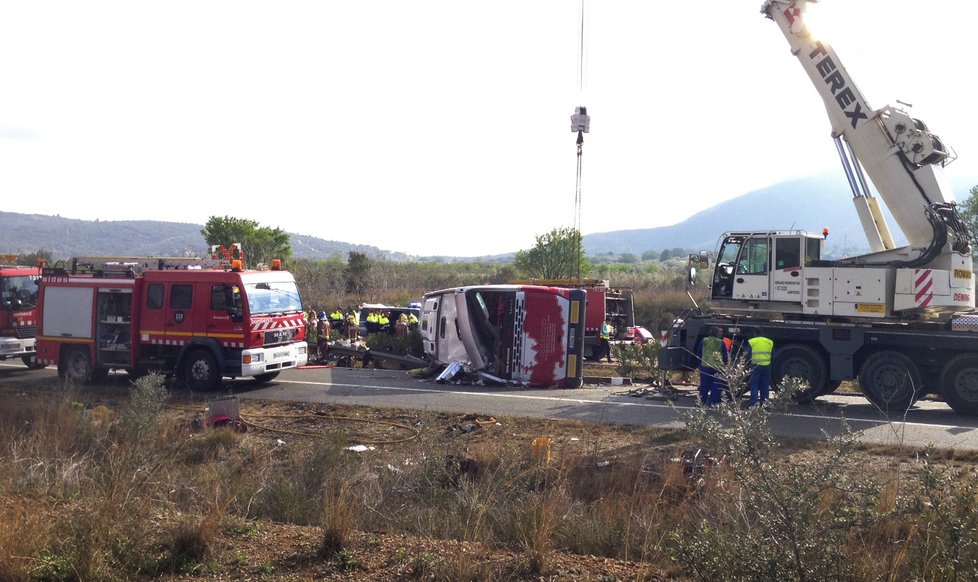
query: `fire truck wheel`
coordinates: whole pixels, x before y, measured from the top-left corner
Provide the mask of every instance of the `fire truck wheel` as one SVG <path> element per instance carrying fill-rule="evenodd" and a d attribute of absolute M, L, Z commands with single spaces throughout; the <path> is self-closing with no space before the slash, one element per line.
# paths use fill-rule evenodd
<path fill-rule="evenodd" d="M 956 413 L 969 416 L 978 416 L 978 356 L 967 354 L 957 356 L 948 362 L 942 370 L 940 380 L 944 398 L 949 405 Z"/>
<path fill-rule="evenodd" d="M 279 376 L 280 372 L 278 371 L 255 375 L 254 378 L 259 383 L 266 383 L 274 379 Z"/>
<path fill-rule="evenodd" d="M 218 371 L 217 361 L 212 352 L 206 349 L 197 349 L 188 355 L 184 364 L 184 379 L 189 389 L 196 391 L 213 391 L 220 386 L 221 376 Z"/>
<path fill-rule="evenodd" d="M 58 368 L 59 375 L 63 380 L 77 384 L 87 384 L 92 380 L 93 368 L 89 352 L 85 347 L 72 347 L 65 350 L 61 358 Z"/>
<path fill-rule="evenodd" d="M 921 375 L 916 364 L 907 355 L 894 351 L 880 351 L 869 356 L 859 370 L 859 383 L 867 399 L 887 414 L 898 414 L 904 412 L 926 393 L 922 386 Z"/>
<path fill-rule="evenodd" d="M 815 349 L 807 345 L 799 344 L 789 344 L 775 351 L 772 363 L 772 386 L 778 387 L 784 379 L 791 377 L 800 379 L 807 383 L 808 388 L 798 393 L 794 398 L 799 402 L 810 402 L 823 393 L 826 388 L 828 379 L 828 372 L 825 360 Z"/>
<path fill-rule="evenodd" d="M 22 359 L 23 363 L 31 370 L 37 370 L 41 369 L 46 368 L 46 365 L 38 362 L 36 356 L 32 355 L 30 356 L 23 356 Z"/>

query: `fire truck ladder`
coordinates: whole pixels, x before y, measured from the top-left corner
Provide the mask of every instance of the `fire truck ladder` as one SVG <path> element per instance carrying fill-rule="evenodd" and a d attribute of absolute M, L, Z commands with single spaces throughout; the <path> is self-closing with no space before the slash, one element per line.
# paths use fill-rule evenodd
<path fill-rule="evenodd" d="M 97 276 L 108 276 L 131 277 L 146 271 L 169 270 L 178 270 L 227 269 L 231 268 L 231 261 L 223 259 L 218 259 L 195 257 L 120 257 L 98 256 L 82 256 L 71 259 L 70 270 L 61 266 L 61 270 L 74 274 L 91 274 Z"/>

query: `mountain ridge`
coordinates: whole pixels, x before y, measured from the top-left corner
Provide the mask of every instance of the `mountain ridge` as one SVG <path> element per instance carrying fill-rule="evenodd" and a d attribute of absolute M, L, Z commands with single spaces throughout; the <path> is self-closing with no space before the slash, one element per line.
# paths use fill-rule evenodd
<path fill-rule="evenodd" d="M 852 204 L 847 182 L 842 175 L 825 174 L 780 183 L 746 193 L 703 210 L 676 224 L 646 229 L 633 229 L 587 234 L 582 237 L 582 243 L 588 256 L 633 254 L 677 248 L 713 250 L 722 233 L 727 231 L 794 230 L 821 232 L 824 226 L 831 230 L 825 244 L 825 256 L 843 256 L 868 252 L 868 245 Z M 30 253 L 44 248 L 57 258 L 86 255 L 128 256 L 196 256 L 208 247 L 201 233 L 204 225 L 144 220 L 110 221 L 92 221 L 37 214 L 24 214 L 0 211 L 0 253 Z M 375 259 L 398 261 L 463 261 L 510 262 L 515 253 L 466 257 L 440 256 L 415 256 L 374 246 L 327 240 L 309 235 L 289 233 L 294 258 L 327 259 L 338 255 L 344 258 L 350 252 L 359 252 Z M 964 200 L 978 180 L 977 176 L 950 180 L 958 200 Z M 889 214 L 883 210 L 895 233 L 899 231 Z M 906 241 L 899 234 L 898 245 Z"/>

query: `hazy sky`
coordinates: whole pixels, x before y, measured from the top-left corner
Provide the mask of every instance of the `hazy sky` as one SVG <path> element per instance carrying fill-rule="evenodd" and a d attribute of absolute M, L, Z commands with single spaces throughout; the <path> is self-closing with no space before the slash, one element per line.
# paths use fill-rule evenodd
<path fill-rule="evenodd" d="M 790 178 L 824 173 L 839 166 L 823 105 L 776 25 L 760 15 L 761 0 L 704 0 L 700 2 L 586 1 L 583 92 L 580 88 L 580 0 L 467 2 L 347 1 L 0 1 L 0 210 L 102 220 L 149 219 L 203 224 L 212 215 L 247 218 L 291 232 L 416 254 L 483 255 L 531 248 L 535 236 L 574 222 L 576 146 L 569 119 L 576 105 L 586 105 L 593 119 L 583 147 L 583 233 L 670 225 L 723 200 Z M 902 101 L 958 154 L 949 175 L 978 176 L 974 26 L 978 10 L 975 0 L 826 0 L 809 6 L 810 21 L 833 46 L 873 108 Z"/>

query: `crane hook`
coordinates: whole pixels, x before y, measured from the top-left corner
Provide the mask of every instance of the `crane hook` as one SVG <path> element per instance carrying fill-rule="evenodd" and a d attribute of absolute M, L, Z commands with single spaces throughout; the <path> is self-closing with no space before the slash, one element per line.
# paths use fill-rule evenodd
<path fill-rule="evenodd" d="M 580 134 L 589 132 L 590 117 L 587 113 L 587 109 L 583 106 L 575 107 L 575 112 L 571 117 L 571 132 L 578 132 L 580 141 L 584 138 Z"/>
<path fill-rule="evenodd" d="M 580 156 L 582 152 L 582 147 L 584 139 L 583 134 L 589 132 L 589 127 L 590 119 L 585 106 L 580 106 L 575 108 L 575 112 L 571 117 L 571 130 L 572 132 L 576 131 L 578 133 L 577 142 L 578 156 Z"/>

